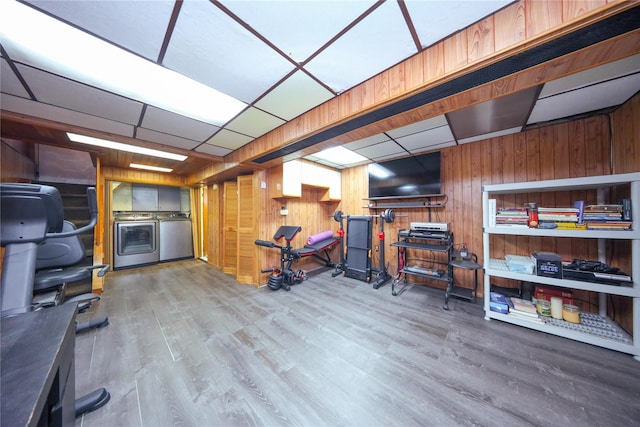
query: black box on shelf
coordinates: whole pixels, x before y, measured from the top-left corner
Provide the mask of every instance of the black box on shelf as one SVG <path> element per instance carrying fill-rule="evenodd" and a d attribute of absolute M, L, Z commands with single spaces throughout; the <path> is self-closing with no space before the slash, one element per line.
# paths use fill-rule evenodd
<path fill-rule="evenodd" d="M 563 278 L 563 270 L 561 258 L 556 253 L 537 251 L 532 254 L 536 261 L 536 275 L 541 276 L 555 278 Z"/>

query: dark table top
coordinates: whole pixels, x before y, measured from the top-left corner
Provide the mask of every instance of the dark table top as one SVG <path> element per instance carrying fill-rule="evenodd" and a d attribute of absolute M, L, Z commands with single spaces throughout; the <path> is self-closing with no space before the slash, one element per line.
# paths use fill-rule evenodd
<path fill-rule="evenodd" d="M 57 307 L 0 319 L 1 338 L 0 348 L 1 360 L 0 372 L 1 376 L 0 385 L 1 401 L 0 405 L 2 425 L 21 426 L 36 425 L 43 409 L 60 363 L 69 363 L 62 360 L 63 345 L 75 345 L 75 326 L 76 304 L 64 304 Z"/>

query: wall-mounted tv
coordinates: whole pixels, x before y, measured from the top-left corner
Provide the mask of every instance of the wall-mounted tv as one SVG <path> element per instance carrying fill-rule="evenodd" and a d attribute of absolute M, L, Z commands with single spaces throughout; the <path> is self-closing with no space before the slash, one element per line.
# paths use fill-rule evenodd
<path fill-rule="evenodd" d="M 441 181 L 440 177 L 441 167 L 441 159 L 440 152 L 433 152 L 425 154 L 368 165 L 369 175 L 369 198 L 413 196 L 433 194 L 441 194 Z"/>

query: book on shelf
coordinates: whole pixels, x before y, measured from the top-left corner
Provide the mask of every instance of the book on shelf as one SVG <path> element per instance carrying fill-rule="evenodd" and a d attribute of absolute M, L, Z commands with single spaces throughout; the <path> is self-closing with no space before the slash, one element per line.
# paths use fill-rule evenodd
<path fill-rule="evenodd" d="M 496 225 L 496 218 L 497 210 L 496 199 L 489 199 L 488 202 L 488 211 L 489 227 L 495 227 Z"/>
<path fill-rule="evenodd" d="M 504 314 L 508 314 L 510 309 L 512 305 L 510 300 L 502 294 L 495 292 L 490 292 L 490 310 L 496 312 Z"/>
<path fill-rule="evenodd" d="M 511 317 L 538 323 L 544 323 L 544 322 L 537 314 L 535 315 L 530 315 L 527 313 L 520 312 L 513 310 L 511 311 L 507 314 Z"/>
<path fill-rule="evenodd" d="M 553 224 L 555 229 L 566 230 L 586 230 L 586 224 L 582 223 L 575 222 L 553 221 L 540 221 L 540 228 L 544 228 L 548 224 Z"/>
<path fill-rule="evenodd" d="M 550 301 L 551 297 L 559 297 L 563 299 L 563 304 L 574 304 L 573 294 L 573 290 L 571 289 L 552 287 L 537 285 L 534 289 L 534 296 L 535 300 L 545 300 Z"/>
<path fill-rule="evenodd" d="M 510 299 L 513 305 L 513 310 L 520 312 L 537 315 L 536 307 L 532 301 L 521 299 L 522 298 L 511 297 Z"/>
<path fill-rule="evenodd" d="M 630 230 L 632 226 L 632 221 L 585 221 L 586 228 L 590 230 Z"/>
<path fill-rule="evenodd" d="M 597 212 L 600 213 L 604 212 L 621 213 L 623 209 L 623 206 L 618 204 L 597 204 L 593 205 L 588 205 L 584 207 L 584 212 L 587 213 Z"/>
<path fill-rule="evenodd" d="M 578 201 L 574 201 L 574 206 L 578 211 L 578 223 L 582 223 L 583 221 L 585 203 L 582 199 Z"/>

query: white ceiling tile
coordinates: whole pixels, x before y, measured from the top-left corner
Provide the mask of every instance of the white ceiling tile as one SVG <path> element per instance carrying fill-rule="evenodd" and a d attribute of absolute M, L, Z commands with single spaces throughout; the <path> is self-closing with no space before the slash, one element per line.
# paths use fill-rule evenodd
<path fill-rule="evenodd" d="M 297 71 L 290 77 L 283 82 L 256 103 L 255 106 L 287 120 L 290 120 L 318 105 L 332 98 L 333 94 L 302 71 Z"/>
<path fill-rule="evenodd" d="M 566 77 L 551 81 L 545 84 L 538 98 L 543 98 L 594 84 L 599 83 L 619 77 L 638 72 L 640 71 L 640 54 L 638 54 L 624 59 L 606 64 L 581 72 L 570 75 Z"/>
<path fill-rule="evenodd" d="M 142 103 L 108 92 L 26 66 L 18 64 L 17 68 L 38 101 L 47 104 L 55 105 L 66 109 L 84 113 L 128 124 L 137 124 L 142 110 Z"/>
<path fill-rule="evenodd" d="M 300 1 L 283 1 L 279 0 L 261 1 L 225 1 L 221 2 L 235 14 L 298 63 L 306 60 L 332 38 L 345 28 L 368 8 L 373 5 L 374 1 L 328 1 L 322 0 Z"/>
<path fill-rule="evenodd" d="M 331 167 L 335 169 L 344 169 L 347 167 L 344 165 L 337 164 L 327 160 L 322 159 L 318 159 L 314 161 L 317 163 L 326 166 Z M 350 168 L 353 165 L 349 165 Z"/>
<path fill-rule="evenodd" d="M 472 24 L 512 2 L 503 0 L 485 0 L 449 1 L 445 3 L 441 0 L 404 0 L 423 48 L 427 47 L 444 38 Z"/>
<path fill-rule="evenodd" d="M 10 95 L 3 95 L 0 99 L 0 109 L 5 110 L 54 121 L 104 132 L 133 137 L 133 126 L 131 125 L 109 120 L 91 115 L 69 110 L 54 106 L 36 102 Z"/>
<path fill-rule="evenodd" d="M 387 135 L 383 134 L 379 134 L 369 137 L 365 138 L 348 143 L 343 146 L 353 151 L 369 146 L 381 143 L 382 142 L 389 141 L 390 139 Z"/>
<path fill-rule="evenodd" d="M 237 117 L 227 124 L 225 128 L 256 138 L 285 123 L 285 121 L 265 112 L 252 107 L 250 107 L 243 112 Z"/>
<path fill-rule="evenodd" d="M 11 68 L 6 60 L 3 57 L 0 61 L 0 88 L 2 93 L 13 95 L 25 98 L 29 98 L 29 95 L 20 81 Z"/>
<path fill-rule="evenodd" d="M 196 148 L 195 151 L 217 156 L 224 156 L 232 152 L 233 150 L 205 143 Z"/>
<path fill-rule="evenodd" d="M 462 144 L 478 141 L 507 135 L 517 133 L 522 131 L 522 125 L 517 127 L 511 128 L 488 133 L 481 135 L 477 135 L 472 137 L 461 139 L 457 143 Z"/>
<path fill-rule="evenodd" d="M 392 141 L 388 141 L 381 143 L 377 144 L 362 148 L 363 149 L 354 150 L 359 154 L 373 160 L 377 160 L 383 157 L 391 155 L 396 155 L 407 154 L 399 145 Z"/>
<path fill-rule="evenodd" d="M 143 120 L 141 124 L 142 127 L 167 134 L 176 135 L 195 141 L 203 142 L 214 134 L 220 128 L 216 126 L 158 108 L 149 105 L 145 111 Z"/>
<path fill-rule="evenodd" d="M 417 52 L 416 47 L 401 12 L 397 2 L 386 2 L 374 11 L 307 64 L 305 68 L 336 92 L 340 93 L 396 64 Z"/>
<path fill-rule="evenodd" d="M 423 148 L 429 148 L 443 143 L 455 141 L 455 140 L 450 128 L 446 125 L 420 132 L 411 134 L 400 138 L 396 138 L 396 142 L 406 150 L 409 151 L 414 151 Z"/>
<path fill-rule="evenodd" d="M 389 154 L 380 156 L 373 159 L 376 162 L 381 162 L 383 161 L 396 159 L 407 155 L 407 153 L 403 151 L 402 153 Z"/>
<path fill-rule="evenodd" d="M 435 146 L 417 148 L 413 150 L 410 150 L 411 154 L 414 155 L 418 154 L 432 151 L 436 151 L 442 148 L 448 147 L 456 145 L 456 141 L 448 141 L 450 142 L 446 142 L 439 144 L 433 145 Z"/>
<path fill-rule="evenodd" d="M 184 2 L 163 62 L 164 66 L 247 103 L 251 103 L 293 69 L 294 65 L 288 61 L 208 1 L 187 1 Z"/>
<path fill-rule="evenodd" d="M 415 133 L 421 132 L 430 129 L 438 127 L 447 125 L 447 118 L 443 115 L 438 116 L 434 117 L 428 119 L 395 129 L 385 132 L 393 138 L 398 138 L 406 136 Z"/>
<path fill-rule="evenodd" d="M 201 144 L 201 142 L 175 136 L 143 128 L 138 128 L 136 132 L 136 138 L 147 141 L 183 149 L 190 150 Z"/>
<path fill-rule="evenodd" d="M 208 142 L 206 143 L 234 150 L 244 145 L 253 140 L 251 137 L 244 135 L 231 131 L 223 129 L 205 142 Z"/>
<path fill-rule="evenodd" d="M 153 61 L 157 61 L 175 2 L 171 0 L 137 1 L 42 1 L 27 0 L 27 2 L 74 25 L 136 53 Z"/>
<path fill-rule="evenodd" d="M 534 107 L 527 124 L 543 122 L 567 117 L 621 104 L 640 90 L 640 73 L 639 73 L 583 88 L 538 100 Z"/>

